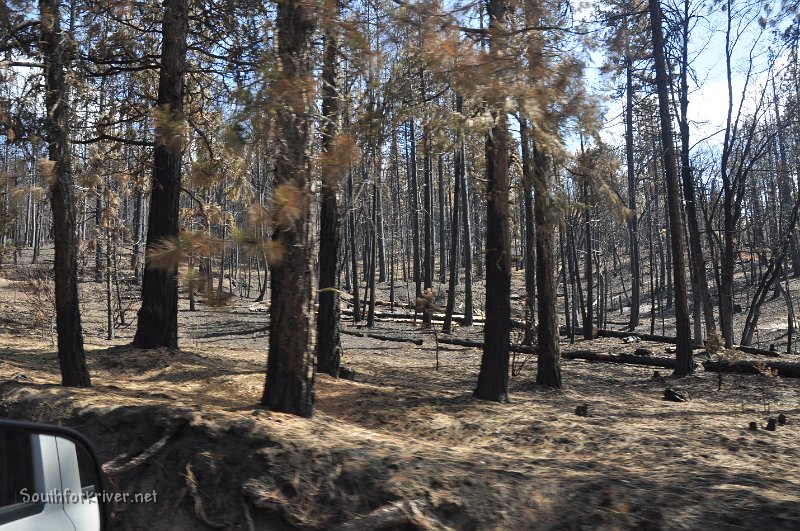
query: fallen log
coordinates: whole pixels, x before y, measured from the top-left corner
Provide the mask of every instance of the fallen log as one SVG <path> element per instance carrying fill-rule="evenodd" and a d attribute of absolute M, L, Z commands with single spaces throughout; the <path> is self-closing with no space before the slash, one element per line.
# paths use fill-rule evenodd
<path fill-rule="evenodd" d="M 386 336 L 372 333 L 368 333 L 367 337 L 383 341 L 404 342 L 412 343 L 418 345 L 423 345 L 423 340 L 415 338 L 408 338 L 396 336 Z"/>
<path fill-rule="evenodd" d="M 354 336 L 359 337 L 365 337 L 365 334 L 360 332 L 356 332 L 340 328 L 340 333 L 346 335 Z"/>
<path fill-rule="evenodd" d="M 771 361 L 760 362 L 744 361 L 731 362 L 723 361 L 706 361 L 702 364 L 706 371 L 717 372 L 723 372 L 749 374 L 759 374 L 763 373 L 767 370 L 776 370 L 779 376 L 788 377 L 800 377 L 800 363 Z"/>
<path fill-rule="evenodd" d="M 672 358 L 648 356 L 642 356 L 630 354 L 615 354 L 591 351 L 587 350 L 577 350 L 573 351 L 562 351 L 561 357 L 567 359 L 575 359 L 589 361 L 607 362 L 649 366 L 675 369 L 676 360 Z M 484 344 L 483 342 L 451 338 L 447 338 L 439 337 L 438 341 L 441 343 L 458 345 L 476 348 L 483 348 Z M 511 344 L 508 349 L 512 352 L 536 354 L 537 350 L 535 346 L 519 345 Z"/>
<path fill-rule="evenodd" d="M 607 362 L 629 364 L 656 367 L 675 369 L 676 360 L 672 358 L 648 356 L 641 356 L 630 354 L 616 354 L 583 350 L 567 351 L 561 353 L 563 358 L 570 359 L 576 359 L 590 361 Z"/>
<path fill-rule="evenodd" d="M 604 329 L 597 329 L 598 337 L 626 338 L 634 335 L 644 341 L 649 341 L 670 344 L 677 344 L 677 338 L 673 336 L 668 336 L 616 330 Z M 736 346 L 735 349 L 745 353 L 770 357 L 780 357 L 779 353 L 775 351 L 766 350 L 748 346 Z M 576 328 L 575 333 L 579 335 L 583 333 L 581 328 Z M 566 335 L 568 331 L 562 326 L 562 335 Z"/>
<path fill-rule="evenodd" d="M 365 333 L 350 331 L 351 330 L 340 329 L 340 333 L 358 337 L 367 337 L 383 341 L 412 343 L 418 345 L 423 345 L 424 340 L 415 338 L 409 338 L 398 336 L 388 336 L 370 333 Z"/>
<path fill-rule="evenodd" d="M 776 351 L 760 349 L 754 347 L 744 346 L 739 345 L 734 347 L 734 350 L 738 350 L 750 354 L 765 356 L 770 357 L 780 357 L 781 355 Z"/>
<path fill-rule="evenodd" d="M 485 347 L 483 342 L 440 336 L 437 337 L 439 343 L 456 345 L 477 348 L 481 348 Z M 511 344 L 508 349 L 512 352 L 536 354 L 536 351 L 535 347 L 524 345 Z"/>
<path fill-rule="evenodd" d="M 445 337 L 440 337 L 442 338 L 438 338 L 439 343 L 470 347 L 479 348 L 483 348 L 484 344 L 482 342 Z"/>

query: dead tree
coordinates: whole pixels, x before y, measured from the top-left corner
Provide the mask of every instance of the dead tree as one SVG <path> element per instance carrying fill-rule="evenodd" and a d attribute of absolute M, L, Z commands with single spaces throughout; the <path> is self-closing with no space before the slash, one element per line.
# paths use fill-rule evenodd
<path fill-rule="evenodd" d="M 663 157 L 667 187 L 667 198 L 669 205 L 669 218 L 671 233 L 676 236 L 671 238 L 675 300 L 677 348 L 677 363 L 675 374 L 680 376 L 690 374 L 694 369 L 692 358 L 691 327 L 689 316 L 683 238 L 679 237 L 682 232 L 682 217 L 677 170 L 675 162 L 675 152 L 673 142 L 668 83 L 661 18 L 660 0 L 652 0 L 650 4 L 650 14 L 656 74 L 656 81 L 659 103 L 662 144 L 664 148 Z"/>

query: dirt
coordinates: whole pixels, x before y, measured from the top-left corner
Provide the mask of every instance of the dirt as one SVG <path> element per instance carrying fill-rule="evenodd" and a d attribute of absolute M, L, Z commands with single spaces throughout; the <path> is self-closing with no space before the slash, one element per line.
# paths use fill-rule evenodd
<path fill-rule="evenodd" d="M 511 404 L 479 402 L 471 397 L 480 363 L 480 350 L 437 344 L 434 334 L 413 323 L 378 322 L 374 333 L 424 339 L 422 346 L 343 335 L 344 364 L 356 372 L 355 382 L 317 375 L 315 416 L 309 420 L 272 412 L 258 406 L 265 379 L 268 314 L 250 300 L 232 299 L 229 307 L 188 309 L 188 301 L 180 300 L 181 351 L 129 349 L 133 327 L 121 328 L 115 340 L 106 340 L 103 284 L 81 284 L 88 365 L 94 386 L 89 390 L 60 388 L 57 360 L 50 338 L 50 323 L 42 320 L 24 280 L 13 270 L 3 270 L 0 282 L 0 415 L 71 425 L 92 439 L 103 462 L 125 463 L 166 435 L 166 446 L 132 470 L 110 477 L 110 489 L 119 492 L 158 492 L 157 504 L 114 504 L 111 527 L 121 529 L 201 529 L 216 525 L 229 529 L 438 529 L 800 529 L 800 476 L 793 472 L 800 457 L 800 380 L 759 375 L 726 375 L 718 391 L 718 375 L 701 370 L 684 379 L 669 379 L 669 371 L 618 364 L 562 360 L 564 390 L 555 391 L 534 386 L 536 361 L 520 354 L 521 373 L 510 378 Z M 665 345 L 644 342 L 630 345 L 615 339 L 598 339 L 561 347 L 625 353 L 641 346 L 665 356 Z M 781 412 L 789 421 L 775 431 L 747 429 L 751 421 L 763 426 Z M 686 403 L 669 402 L 661 399 L 668 386 L 690 397 Z M 456 337 L 481 339 L 481 326 L 456 328 Z M 780 321 L 781 309 L 765 312 L 764 325 Z M 574 414 L 580 405 L 587 405 L 588 417 Z M 192 497 L 192 480 L 197 482 L 199 496 Z"/>

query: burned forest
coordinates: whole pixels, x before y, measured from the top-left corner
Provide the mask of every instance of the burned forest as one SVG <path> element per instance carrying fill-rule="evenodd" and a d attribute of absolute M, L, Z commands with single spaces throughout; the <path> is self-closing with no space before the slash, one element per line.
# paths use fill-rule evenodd
<path fill-rule="evenodd" d="M 487 0 L 450 2 L 310 0 L 252 1 L 0 0 L 0 419 L 72 427 L 92 444 L 103 494 L 101 520 L 108 529 L 800 529 L 800 476 L 791 472 L 800 456 L 800 330 L 794 303 L 800 304 L 800 21 L 798 1 L 666 0 Z M 24 519 L 44 510 L 22 507 L 10 470 L 25 458 L 0 428 L 0 529 L 42 529 Z"/>

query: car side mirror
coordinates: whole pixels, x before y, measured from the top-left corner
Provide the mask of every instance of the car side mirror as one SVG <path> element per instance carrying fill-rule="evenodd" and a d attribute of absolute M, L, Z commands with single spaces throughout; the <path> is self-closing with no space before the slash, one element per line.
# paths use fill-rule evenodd
<path fill-rule="evenodd" d="M 102 471 L 93 446 L 87 438 L 75 430 L 59 426 L 22 421 L 0 420 L 0 531 L 25 531 L 41 529 L 66 529 L 78 531 L 95 531 L 106 529 L 106 508 L 103 498 L 104 487 Z"/>

